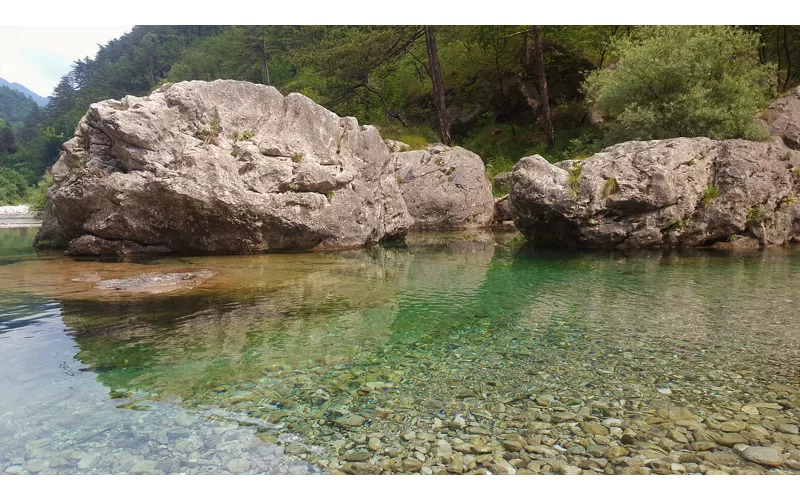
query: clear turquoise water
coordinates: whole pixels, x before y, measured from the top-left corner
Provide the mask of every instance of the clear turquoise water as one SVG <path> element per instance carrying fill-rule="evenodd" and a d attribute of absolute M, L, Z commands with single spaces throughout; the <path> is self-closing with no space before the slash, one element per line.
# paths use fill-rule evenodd
<path fill-rule="evenodd" d="M 422 426 L 468 411 L 491 429 L 513 428 L 518 417 L 507 407 L 535 394 L 555 394 L 566 407 L 589 407 L 598 414 L 632 415 L 677 405 L 709 413 L 774 396 L 766 386 L 780 384 L 789 387 L 795 399 L 800 382 L 800 278 L 800 249 L 782 248 L 745 254 L 700 251 L 684 252 L 584 253 L 545 251 L 505 244 L 509 237 L 482 233 L 414 236 L 403 246 L 337 253 L 165 259 L 140 263 L 91 262 L 54 255 L 34 255 L 28 248 L 33 231 L 0 229 L 0 360 L 0 377 L 6 381 L 0 397 L 0 418 L 15 423 L 0 427 L 0 468 L 10 465 L 29 439 L 46 437 L 55 448 L 59 437 L 45 427 L 46 418 L 26 424 L 21 421 L 56 404 L 83 398 L 125 414 L 139 414 L 165 407 L 225 414 L 225 420 L 244 424 L 266 442 L 292 442 L 294 455 L 325 467 L 349 441 L 361 442 L 364 433 L 380 433 L 389 443 L 412 424 Z M 220 274 L 195 288 L 160 294 L 128 294 L 96 290 L 93 283 L 71 280 L 95 272 L 104 277 L 213 267 Z M 356 429 L 342 428 L 336 421 L 355 414 L 366 421 Z M 70 472 L 71 463 L 58 470 Z"/>

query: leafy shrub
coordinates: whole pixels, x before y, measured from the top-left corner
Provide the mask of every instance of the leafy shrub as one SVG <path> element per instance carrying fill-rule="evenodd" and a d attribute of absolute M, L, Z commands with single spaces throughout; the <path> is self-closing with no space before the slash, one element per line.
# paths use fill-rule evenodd
<path fill-rule="evenodd" d="M 757 58 L 759 42 L 758 35 L 727 26 L 651 26 L 638 29 L 634 37 L 615 39 L 614 50 L 619 60 L 614 66 L 589 74 L 584 86 L 588 101 L 595 109 L 612 118 L 612 133 L 618 139 L 650 139 L 689 136 L 705 136 L 716 139 L 735 138 L 763 139 L 767 134 L 755 119 L 756 113 L 768 104 L 773 94 L 774 68 L 768 64 L 762 65 Z"/>
<path fill-rule="evenodd" d="M 35 188 L 30 189 L 27 200 L 30 211 L 40 216 L 43 212 L 47 199 L 47 192 L 54 182 L 52 174 L 47 173 L 38 183 Z"/>
<path fill-rule="evenodd" d="M 25 178 L 19 173 L 8 168 L 0 168 L 0 205 L 14 205 L 24 202 L 27 196 L 28 186 Z"/>

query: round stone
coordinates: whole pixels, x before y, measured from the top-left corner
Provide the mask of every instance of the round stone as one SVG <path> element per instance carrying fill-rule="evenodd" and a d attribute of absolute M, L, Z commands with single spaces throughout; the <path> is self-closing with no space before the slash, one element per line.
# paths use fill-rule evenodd
<path fill-rule="evenodd" d="M 250 461 L 242 458 L 234 458 L 228 462 L 226 467 L 228 471 L 234 474 L 241 474 L 245 473 L 250 470 L 251 465 Z"/>
<path fill-rule="evenodd" d="M 784 464 L 784 459 L 779 451 L 771 447 L 751 446 L 742 451 L 742 455 L 746 460 L 766 466 L 771 467 L 778 467 Z"/>

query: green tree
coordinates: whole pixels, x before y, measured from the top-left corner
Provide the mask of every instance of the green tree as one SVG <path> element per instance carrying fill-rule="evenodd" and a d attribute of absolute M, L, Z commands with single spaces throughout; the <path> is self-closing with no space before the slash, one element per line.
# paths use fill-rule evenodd
<path fill-rule="evenodd" d="M 0 167 L 0 205 L 11 205 L 21 203 L 27 198 L 28 185 L 24 177 L 17 172 L 8 168 L 4 168 Z"/>
<path fill-rule="evenodd" d="M 759 35 L 737 28 L 722 26 L 654 26 L 640 28 L 629 38 L 619 38 L 613 43 L 617 59 L 614 66 L 592 72 L 587 79 L 584 87 L 589 101 L 595 109 L 611 119 L 612 134 L 621 139 L 645 139 L 687 136 L 707 136 L 713 138 L 762 138 L 764 133 L 753 117 L 769 102 L 774 93 L 774 70 L 770 64 L 761 64 L 758 57 Z"/>
<path fill-rule="evenodd" d="M 17 151 L 14 134 L 13 130 L 7 125 L 3 125 L 0 120 L 0 155 L 7 154 L 11 154 Z"/>

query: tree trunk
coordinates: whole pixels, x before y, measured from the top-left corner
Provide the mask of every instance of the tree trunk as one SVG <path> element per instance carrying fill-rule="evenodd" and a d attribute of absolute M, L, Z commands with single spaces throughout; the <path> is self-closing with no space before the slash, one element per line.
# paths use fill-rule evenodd
<path fill-rule="evenodd" d="M 266 85 L 271 85 L 270 81 L 270 77 L 268 65 L 267 43 L 266 38 L 266 31 L 264 31 L 263 36 L 263 45 L 264 67 L 264 77 Z"/>
<path fill-rule="evenodd" d="M 438 116 L 439 126 L 439 134 L 442 142 L 448 146 L 452 144 L 450 133 L 450 125 L 447 115 L 445 98 L 441 72 L 435 38 L 435 30 L 433 26 L 425 26 L 425 31 L 431 78 L 433 85 L 433 94 Z"/>
<path fill-rule="evenodd" d="M 543 54 L 541 34 L 541 30 L 539 25 L 533 25 L 534 39 L 534 48 L 537 67 L 539 86 L 539 95 L 540 93 L 543 109 L 544 125 L 548 149 L 553 149 L 555 145 L 554 128 L 553 130 L 551 110 L 549 103 L 549 96 L 547 86 L 547 82 Z"/>
<path fill-rule="evenodd" d="M 783 37 L 783 41 L 787 62 L 787 70 L 786 77 L 783 83 L 783 91 L 787 90 L 790 78 L 791 72 L 791 57 L 788 45 L 787 36 L 787 28 L 788 27 L 784 26 Z"/>

